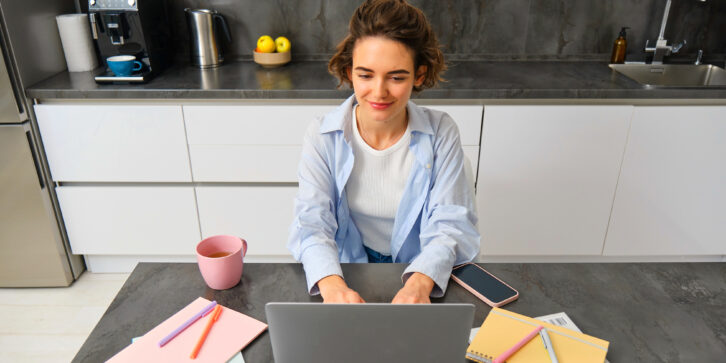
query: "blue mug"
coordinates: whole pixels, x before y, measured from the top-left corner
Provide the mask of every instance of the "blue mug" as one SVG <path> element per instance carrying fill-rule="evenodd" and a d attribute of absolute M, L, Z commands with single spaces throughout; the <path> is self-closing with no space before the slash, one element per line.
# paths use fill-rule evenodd
<path fill-rule="evenodd" d="M 143 67 L 143 62 L 137 61 L 135 56 L 129 55 L 120 55 L 118 56 L 113 56 L 106 59 L 108 66 L 115 75 L 120 77 L 129 76 L 134 72 L 141 70 Z"/>

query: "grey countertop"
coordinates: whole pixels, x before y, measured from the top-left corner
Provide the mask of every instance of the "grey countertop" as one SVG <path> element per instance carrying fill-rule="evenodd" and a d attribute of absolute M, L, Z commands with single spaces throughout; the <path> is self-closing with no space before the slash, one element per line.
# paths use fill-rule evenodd
<path fill-rule="evenodd" d="M 28 97 L 39 99 L 342 99 L 352 94 L 350 89 L 335 89 L 337 82 L 327 71 L 327 63 L 323 61 L 294 61 L 280 68 L 265 69 L 250 61 L 239 61 L 225 64 L 217 68 L 203 70 L 184 64 L 179 64 L 165 70 L 146 84 L 98 84 L 93 80 L 94 72 L 60 73 L 27 89 Z M 663 88 L 649 89 L 610 69 L 605 62 L 585 61 L 518 61 L 514 62 L 492 61 L 464 61 L 452 62 L 444 76 L 447 81 L 436 87 L 414 96 L 419 99 L 455 100 L 460 99 L 487 100 L 550 99 L 606 99 L 649 100 L 706 99 L 713 100 L 726 99 L 726 87 L 708 88 Z"/>
<path fill-rule="evenodd" d="M 610 341 L 607 357 L 611 362 L 718 362 L 726 355 L 726 263 L 551 263 L 547 264 L 485 264 L 485 268 L 521 292 L 519 299 L 503 308 L 529 316 L 538 316 L 564 311 L 585 333 Z M 265 322 L 264 304 L 268 302 L 320 302 L 322 298 L 308 296 L 302 264 L 245 264 L 241 284 L 222 292 L 209 289 L 204 283 L 195 263 L 142 263 L 137 266 L 75 357 L 73 362 L 100 362 L 108 359 L 128 345 L 131 338 L 142 335 L 200 296 Z M 389 302 L 401 286 L 400 276 L 406 264 L 342 264 L 347 283 L 369 302 Z M 465 302 L 474 304 L 476 308 L 473 328 L 481 325 L 491 308 L 451 281 L 444 298 L 433 299 L 432 303 Z M 264 333 L 243 350 L 244 359 L 249 363 L 272 362 L 269 333 Z"/>

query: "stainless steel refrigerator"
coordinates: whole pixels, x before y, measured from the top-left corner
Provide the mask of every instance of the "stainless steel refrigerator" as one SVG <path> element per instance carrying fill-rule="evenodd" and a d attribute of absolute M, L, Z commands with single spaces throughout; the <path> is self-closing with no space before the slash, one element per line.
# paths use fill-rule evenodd
<path fill-rule="evenodd" d="M 71 254 L 55 197 L 49 176 L 32 111 L 23 91 L 29 86 L 64 70 L 65 64 L 54 15 L 75 12 L 78 6 L 74 0 L 0 0 L 0 45 L 2 49 L 0 60 L 0 287 L 69 286 L 85 269 L 81 256 Z"/>

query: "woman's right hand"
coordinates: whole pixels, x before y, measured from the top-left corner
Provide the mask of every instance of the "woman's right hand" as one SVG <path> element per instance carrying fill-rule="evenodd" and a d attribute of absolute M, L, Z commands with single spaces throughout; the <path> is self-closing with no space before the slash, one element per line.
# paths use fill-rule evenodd
<path fill-rule="evenodd" d="M 340 275 L 330 275 L 318 281 L 318 287 L 325 303 L 365 303 L 365 302 L 356 291 L 349 288 Z"/>

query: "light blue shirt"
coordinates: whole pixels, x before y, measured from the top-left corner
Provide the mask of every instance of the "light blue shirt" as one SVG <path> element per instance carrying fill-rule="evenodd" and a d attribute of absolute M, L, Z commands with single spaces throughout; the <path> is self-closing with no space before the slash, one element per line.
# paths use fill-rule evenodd
<path fill-rule="evenodd" d="M 473 192 L 465 176 L 464 158 L 457 126 L 448 114 L 418 106 L 409 100 L 407 106 L 411 136 L 410 149 L 416 158 L 395 217 L 391 243 L 391 254 L 394 263 L 409 263 L 402 276 L 403 283 L 414 272 L 425 274 L 435 282 L 431 297 L 441 297 L 445 292 L 453 266 L 473 260 L 479 252 L 480 238 L 476 225 L 477 221 Z M 305 271 L 309 294 L 320 294 L 316 282 L 329 275 L 343 275 L 339 264 L 353 262 L 364 263 L 368 261 L 359 232 L 350 216 L 345 187 L 353 167 L 354 157 L 351 142 L 353 137 L 352 113 L 355 97 L 351 96 L 335 110 L 311 124 L 304 138 L 302 155 L 298 170 L 299 190 L 295 200 L 294 215 L 288 245 L 295 259 L 302 262 Z"/>

